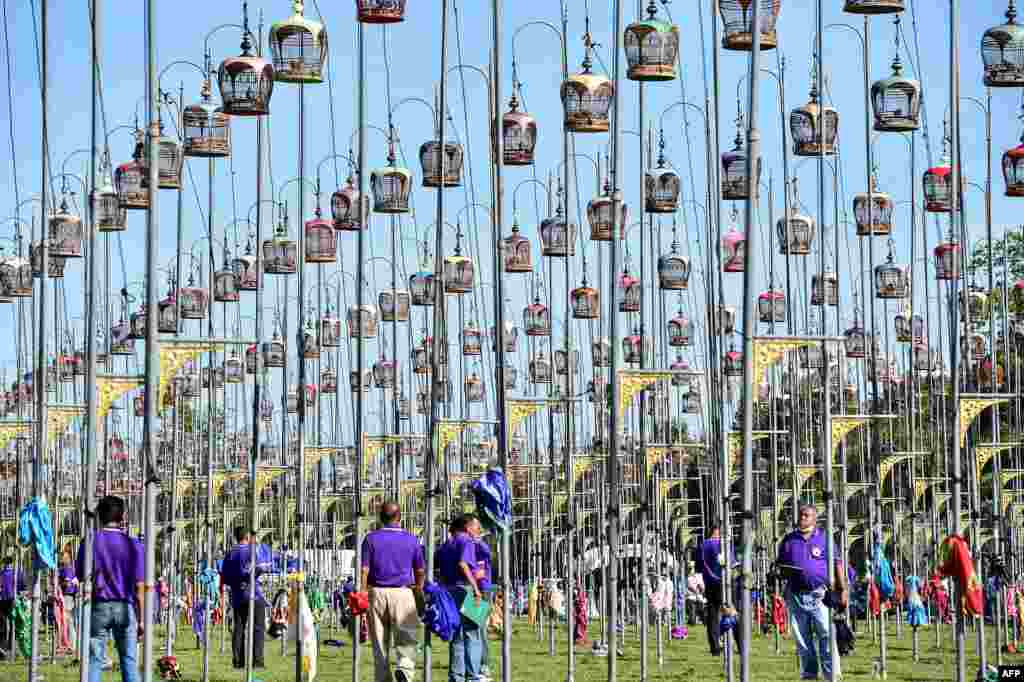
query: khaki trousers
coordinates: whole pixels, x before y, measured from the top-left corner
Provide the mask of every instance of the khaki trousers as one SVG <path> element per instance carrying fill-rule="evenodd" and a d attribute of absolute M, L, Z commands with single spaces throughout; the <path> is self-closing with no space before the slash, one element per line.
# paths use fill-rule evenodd
<path fill-rule="evenodd" d="M 369 591 L 368 625 L 375 661 L 375 682 L 392 682 L 390 655 L 393 635 L 396 656 L 395 667 L 403 671 L 407 679 L 411 682 L 415 671 L 415 652 L 420 624 L 416 603 L 412 590 L 407 587 L 398 588 L 372 587 Z"/>

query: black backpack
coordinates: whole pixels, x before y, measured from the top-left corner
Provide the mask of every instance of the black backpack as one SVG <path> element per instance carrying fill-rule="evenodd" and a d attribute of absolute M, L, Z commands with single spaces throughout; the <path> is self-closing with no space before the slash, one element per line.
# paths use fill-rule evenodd
<path fill-rule="evenodd" d="M 852 653 L 855 647 L 855 637 L 847 623 L 845 618 L 836 618 L 834 622 L 836 636 L 837 648 L 840 656 L 846 656 Z"/>

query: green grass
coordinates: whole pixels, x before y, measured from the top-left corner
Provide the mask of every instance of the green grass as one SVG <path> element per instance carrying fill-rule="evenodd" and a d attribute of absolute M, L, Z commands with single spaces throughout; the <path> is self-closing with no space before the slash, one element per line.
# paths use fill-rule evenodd
<path fill-rule="evenodd" d="M 891 626 L 888 641 L 888 680 L 903 682 L 955 680 L 955 658 L 948 625 L 942 627 L 943 647 L 935 649 L 935 633 L 930 627 L 920 630 L 921 660 L 915 664 L 911 659 L 911 637 L 909 628 L 903 628 L 902 638 L 895 638 L 895 628 Z M 712 659 L 707 652 L 704 629 L 698 626 L 690 629 L 690 638 L 681 642 L 665 641 L 663 665 L 658 665 L 655 636 L 652 632 L 648 657 L 648 675 L 651 680 L 679 682 L 723 679 L 721 659 Z M 557 632 L 555 657 L 548 654 L 547 632 L 543 641 L 539 640 L 535 630 L 523 621 L 514 628 L 512 679 L 516 682 L 564 682 L 566 675 L 566 641 L 563 629 Z M 751 679 L 756 682 L 799 679 L 794 646 L 791 640 L 781 640 L 781 654 L 775 654 L 774 635 L 754 639 Z M 342 648 L 321 646 L 318 681 L 338 682 L 351 680 L 351 638 L 326 629 L 320 639 L 339 638 L 347 644 Z M 843 680 L 871 680 L 878 649 L 863 626 L 858 634 L 856 654 L 842 659 Z M 267 669 L 256 676 L 263 682 L 287 682 L 295 679 L 293 658 L 282 658 L 280 640 L 268 640 L 266 650 Z M 588 646 L 577 649 L 575 682 L 598 682 L 606 679 L 607 659 L 591 656 Z M 629 627 L 625 645 L 625 657 L 619 659 L 619 679 L 628 682 L 640 679 L 640 651 L 637 632 Z M 229 641 L 224 654 L 220 653 L 220 628 L 214 630 L 215 647 L 211 655 L 211 682 L 236 682 L 244 676 L 230 667 Z M 195 648 L 195 639 L 190 633 L 179 642 L 176 652 L 186 680 L 201 680 L 201 652 Z M 71 682 L 78 680 L 77 669 L 64 661 L 42 663 L 41 671 L 46 682 Z M 433 645 L 433 678 L 438 682 L 447 681 L 447 646 L 436 640 Z M 3 682 L 26 679 L 25 661 L 0 664 L 0 678 Z M 372 652 L 367 644 L 361 647 L 361 681 L 372 682 Z M 973 680 L 975 672 L 974 633 L 968 631 L 967 643 L 969 658 L 968 679 Z M 492 662 L 500 666 L 500 642 L 491 639 Z M 107 672 L 103 680 L 120 680 L 120 674 Z M 1007 662 L 1024 663 L 1022 655 L 1007 657 Z M 163 634 L 158 631 L 158 651 L 162 652 Z M 48 639 L 44 636 L 44 650 L 48 650 Z M 989 627 L 987 637 L 993 636 L 995 631 Z"/>

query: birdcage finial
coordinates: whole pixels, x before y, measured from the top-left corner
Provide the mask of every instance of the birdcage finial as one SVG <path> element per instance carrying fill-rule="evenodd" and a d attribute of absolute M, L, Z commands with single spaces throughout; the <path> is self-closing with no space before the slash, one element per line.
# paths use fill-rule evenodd
<path fill-rule="evenodd" d="M 650 0 L 647 9 L 648 17 L 649 21 L 655 19 L 657 15 L 657 8 L 655 0 Z"/>
<path fill-rule="evenodd" d="M 1016 19 L 1017 13 L 1015 5 L 1015 0 L 1009 0 L 1007 10 L 1005 15 L 1007 20 L 1007 24 L 1014 24 Z"/>
<path fill-rule="evenodd" d="M 658 168 L 664 168 L 665 162 L 664 152 L 666 144 L 665 143 L 664 129 L 660 127 L 659 132 L 659 141 L 658 145 L 659 149 L 658 164 Z"/>
<path fill-rule="evenodd" d="M 739 102 L 737 102 L 737 113 L 735 121 L 736 125 L 736 135 L 734 139 L 735 150 L 737 151 L 742 149 L 743 144 L 743 140 L 741 132 L 744 125 L 744 116 L 742 110 L 739 106 Z"/>
<path fill-rule="evenodd" d="M 243 2 L 243 34 L 241 46 L 243 52 L 243 56 L 250 56 L 250 52 L 252 48 L 252 38 L 248 20 L 248 2 Z"/>

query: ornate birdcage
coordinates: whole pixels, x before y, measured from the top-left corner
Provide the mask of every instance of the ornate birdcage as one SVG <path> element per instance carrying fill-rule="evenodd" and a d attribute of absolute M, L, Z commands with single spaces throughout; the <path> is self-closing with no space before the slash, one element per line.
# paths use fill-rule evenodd
<path fill-rule="evenodd" d="M 668 338 L 669 345 L 675 347 L 687 347 L 693 344 L 694 325 L 680 310 L 676 317 L 669 320 L 667 324 Z"/>
<path fill-rule="evenodd" d="M 240 295 L 239 278 L 237 274 L 229 265 L 227 252 L 225 255 L 225 259 L 223 268 L 214 272 L 213 278 L 214 292 L 214 301 L 221 303 L 235 303 L 240 301 Z"/>
<path fill-rule="evenodd" d="M 960 315 L 964 323 L 970 323 L 974 324 L 988 320 L 991 309 L 988 297 L 985 291 L 977 287 L 972 285 L 965 291 L 961 291 L 959 294 Z"/>
<path fill-rule="evenodd" d="M 964 357 L 979 360 L 985 358 L 988 351 L 985 336 L 978 332 L 969 332 L 961 335 L 960 341 L 961 345 L 961 351 Z"/>
<path fill-rule="evenodd" d="M 1006 13 L 1006 23 L 986 30 L 981 41 L 981 54 L 984 65 L 984 84 L 988 87 L 1024 87 L 1024 30 L 1016 22 L 1017 13 L 1014 0 L 1010 0 Z"/>
<path fill-rule="evenodd" d="M 133 340 L 140 340 L 146 338 L 147 317 L 147 310 L 145 305 L 140 305 L 137 311 L 130 315 L 130 335 Z"/>
<path fill-rule="evenodd" d="M 216 389 L 222 389 L 225 384 L 225 378 L 223 368 L 214 368 L 212 372 L 213 380 L 213 387 Z M 201 372 L 203 388 L 209 388 L 210 386 L 211 369 L 207 367 L 204 367 Z"/>
<path fill-rule="evenodd" d="M 576 232 L 576 226 L 568 223 L 564 218 L 561 203 L 556 207 L 556 216 L 545 218 L 538 229 L 541 245 L 541 252 L 542 256 L 559 257 L 575 256 Z"/>
<path fill-rule="evenodd" d="M 105 153 L 99 171 L 98 183 L 92 195 L 93 221 L 98 232 L 117 232 L 126 230 L 127 216 L 127 210 L 121 206 L 120 198 L 111 181 L 109 164 Z"/>
<path fill-rule="evenodd" d="M 282 368 L 285 366 L 286 352 L 286 344 L 275 329 L 275 331 L 271 341 L 262 343 L 263 366 L 266 368 Z"/>
<path fill-rule="evenodd" d="M 548 307 L 541 303 L 539 296 L 535 296 L 534 302 L 524 308 L 523 314 L 525 334 L 528 336 L 551 336 L 551 324 L 550 313 Z"/>
<path fill-rule="evenodd" d="M 726 377 L 742 377 L 744 364 L 743 354 L 734 350 L 727 351 L 723 358 L 723 372 Z"/>
<path fill-rule="evenodd" d="M 163 135 L 163 125 L 160 121 L 160 136 L 156 138 L 158 171 L 158 189 L 181 189 L 181 174 L 184 158 L 181 144 L 174 138 Z M 142 188 L 148 188 L 149 179 L 148 156 L 144 155 L 138 159 L 143 171 L 142 180 Z"/>
<path fill-rule="evenodd" d="M 529 239 L 521 235 L 517 221 L 514 217 L 511 235 L 502 241 L 503 268 L 505 273 L 529 273 L 533 272 L 531 248 Z"/>
<path fill-rule="evenodd" d="M 912 359 L 914 370 L 920 373 L 930 373 L 935 370 L 938 364 L 939 355 L 938 351 L 932 351 L 923 339 L 919 342 L 915 342 L 912 348 Z"/>
<path fill-rule="evenodd" d="M 338 380 L 337 373 L 333 368 L 327 367 L 320 372 L 320 395 L 337 395 L 337 384 Z"/>
<path fill-rule="evenodd" d="M 617 279 L 617 283 L 616 294 L 618 302 L 618 308 L 619 312 L 627 313 L 640 311 L 642 295 L 642 288 L 640 280 L 629 273 L 628 268 L 625 268 L 622 273 Z"/>
<path fill-rule="evenodd" d="M 580 287 L 574 288 L 570 293 L 570 304 L 573 319 L 598 319 L 600 316 L 600 295 L 598 290 L 588 286 L 584 277 Z"/>
<path fill-rule="evenodd" d="M 65 352 L 57 356 L 56 361 L 58 380 L 63 383 L 70 383 L 74 382 L 78 360 L 76 357 L 69 353 Z"/>
<path fill-rule="evenodd" d="M 286 217 L 282 215 L 273 237 L 263 242 L 263 270 L 266 274 L 279 275 L 291 275 L 297 272 L 298 251 L 296 241 L 289 238 Z"/>
<path fill-rule="evenodd" d="M 483 382 L 476 372 L 474 372 L 464 380 L 464 390 L 465 398 L 467 403 L 483 403 L 485 391 Z"/>
<path fill-rule="evenodd" d="M 206 318 L 209 299 L 206 289 L 190 286 L 188 287 L 180 288 L 177 293 L 180 305 L 180 314 L 182 319 L 187 320 L 201 320 Z"/>
<path fill-rule="evenodd" d="M 59 211 L 50 215 L 48 221 L 48 247 L 50 256 L 58 258 L 82 258 L 83 227 L 80 218 L 70 213 L 68 208 L 66 193 L 62 198 Z"/>
<path fill-rule="evenodd" d="M 823 106 L 819 103 L 818 86 L 815 77 L 810 93 L 810 102 L 793 110 L 790 115 L 790 130 L 793 141 L 793 153 L 798 156 L 819 156 L 823 145 L 826 156 L 835 154 L 838 131 L 839 117 L 837 110 L 829 106 Z"/>
<path fill-rule="evenodd" d="M 504 164 L 510 166 L 522 166 L 534 164 L 534 152 L 537 140 L 537 124 L 533 116 L 518 110 L 519 104 L 519 83 L 513 73 L 512 94 L 509 103 L 509 111 L 503 115 L 502 123 Z"/>
<path fill-rule="evenodd" d="M 722 47 L 727 50 L 748 51 L 752 49 L 753 11 L 752 2 L 760 2 L 760 49 L 765 50 L 774 49 L 777 45 L 776 25 L 781 7 L 781 0 L 719 0 L 718 5 L 724 29 L 722 40 Z"/>
<path fill-rule="evenodd" d="M 991 387 L 993 384 L 998 387 L 1004 386 L 1005 380 L 1005 371 L 1002 364 L 995 364 L 990 354 L 979 362 L 977 369 L 977 379 L 979 387 Z"/>
<path fill-rule="evenodd" d="M 42 252 L 40 246 L 40 242 L 32 242 L 29 249 L 31 264 L 32 276 L 36 278 L 42 278 Z M 47 277 L 53 279 L 58 279 L 63 278 L 66 264 L 66 258 L 49 256 L 47 260 Z"/>
<path fill-rule="evenodd" d="M 275 79 L 274 66 L 263 58 L 251 54 L 252 46 L 252 36 L 248 28 L 247 13 L 243 13 L 243 33 L 241 45 L 242 55 L 225 59 L 220 65 L 218 71 L 218 87 L 221 97 L 223 113 L 230 116 L 262 116 L 268 114 Z"/>
<path fill-rule="evenodd" d="M 371 370 L 366 370 L 362 372 L 358 370 L 352 370 L 350 373 L 350 391 L 353 393 L 358 393 L 360 389 L 360 375 L 362 378 L 362 391 L 367 393 L 370 389 L 373 381 L 373 374 Z"/>
<path fill-rule="evenodd" d="M 515 366 L 511 363 L 506 361 L 503 372 L 501 367 L 496 366 L 495 371 L 496 379 L 500 387 L 503 376 L 504 389 L 506 393 L 515 389 L 518 376 L 518 372 Z"/>
<path fill-rule="evenodd" d="M 644 357 L 652 358 L 654 353 L 654 341 L 653 337 L 640 335 L 639 330 L 635 328 L 633 334 L 627 335 L 623 339 L 622 346 L 624 362 L 637 364 L 642 362 Z"/>
<path fill-rule="evenodd" d="M 744 271 L 745 263 L 746 236 L 733 227 L 722 237 L 722 251 L 723 271 L 729 273 L 739 273 Z"/>
<path fill-rule="evenodd" d="M 784 322 L 786 318 L 786 301 L 783 293 L 772 288 L 758 296 L 758 313 L 760 322 L 765 323 L 780 322 Z"/>
<path fill-rule="evenodd" d="M 826 354 L 821 345 L 813 344 L 807 346 L 803 346 L 798 349 L 799 362 L 801 369 L 810 370 L 817 370 L 821 369 L 825 366 Z"/>
<path fill-rule="evenodd" d="M 806 255 L 810 254 L 813 241 L 815 236 L 816 228 L 814 219 L 800 212 L 796 192 L 795 182 L 793 188 L 793 202 L 791 206 L 788 222 L 785 216 L 781 217 L 776 224 L 776 228 L 779 240 L 779 247 L 781 255 Z"/>
<path fill-rule="evenodd" d="M 373 339 L 377 337 L 378 331 L 378 318 L 376 306 L 370 305 L 357 306 L 353 305 L 348 307 L 347 316 L 347 322 L 349 338 L 354 339 L 362 338 L 365 339 Z"/>
<path fill-rule="evenodd" d="M 110 355 L 129 356 L 134 354 L 135 348 L 134 340 L 131 336 L 131 326 L 123 317 L 119 322 L 112 326 L 110 336 Z"/>
<path fill-rule="evenodd" d="M 286 412 L 289 414 L 295 414 L 298 412 L 299 404 L 299 394 L 297 386 L 290 386 L 287 392 L 285 401 L 286 405 Z"/>
<path fill-rule="evenodd" d="M 304 17 L 304 6 L 302 0 L 296 0 L 292 3 L 293 15 L 272 25 L 268 36 L 268 40 L 274 68 L 274 80 L 278 82 L 304 84 L 322 83 L 328 54 L 328 38 L 326 30 L 322 24 Z"/>
<path fill-rule="evenodd" d="M 591 73 L 592 62 L 591 57 L 592 44 L 589 32 L 584 36 L 585 52 L 581 73 L 571 75 L 561 85 L 560 92 L 564 117 L 564 126 L 567 131 L 576 133 L 609 132 L 609 111 L 612 100 L 615 95 L 615 84 L 608 78 Z"/>
<path fill-rule="evenodd" d="M 119 208 L 123 209 L 142 210 L 148 209 L 149 203 L 148 192 L 143 184 L 146 168 L 141 159 L 145 154 L 145 145 L 142 131 L 136 129 L 135 134 L 136 142 L 132 160 L 118 166 L 114 173 L 114 183 L 118 197 Z"/>
<path fill-rule="evenodd" d="M 924 339 L 925 331 L 925 321 L 923 316 L 913 314 L 909 306 L 905 306 L 904 310 L 897 314 L 894 319 L 894 323 L 897 342 L 915 344 L 919 343 Z"/>
<path fill-rule="evenodd" d="M 474 286 L 475 268 L 472 259 L 460 254 L 457 247 L 455 255 L 445 257 L 443 264 L 443 273 L 445 289 L 445 293 L 459 295 L 471 292 Z"/>
<path fill-rule="evenodd" d="M 954 280 L 959 278 L 961 269 L 962 259 L 962 248 L 960 244 L 952 240 L 951 235 L 944 241 L 939 243 L 933 251 L 935 259 L 935 275 L 937 280 L 944 281 Z"/>
<path fill-rule="evenodd" d="M 1005 197 L 1024 197 L 1024 135 L 1021 144 L 1005 152 L 1002 157 L 1002 168 L 1005 185 Z"/>
<path fill-rule="evenodd" d="M 245 372 L 249 375 L 256 375 L 258 367 L 259 352 L 256 344 L 248 346 L 244 354 Z"/>
<path fill-rule="evenodd" d="M 659 155 L 656 168 L 645 171 L 645 212 L 650 213 L 661 214 L 674 213 L 678 208 L 681 183 L 678 174 L 670 168 L 666 168 L 666 161 L 664 157 L 664 136 L 662 131 L 659 143 Z"/>
<path fill-rule="evenodd" d="M 375 24 L 384 24 L 402 22 L 404 18 L 406 0 L 356 0 L 357 20 L 362 23 Z"/>
<path fill-rule="evenodd" d="M 737 317 L 736 307 L 732 305 L 719 305 L 716 309 L 714 313 L 710 315 L 710 322 L 715 334 L 720 335 L 728 335 L 734 333 Z"/>
<path fill-rule="evenodd" d="M 575 377 L 578 373 L 580 358 L 579 350 L 571 350 L 567 351 L 563 349 L 554 351 L 554 363 L 556 374 L 560 376 L 570 376 Z"/>
<path fill-rule="evenodd" d="M 180 385 L 180 394 L 182 398 L 189 399 L 199 398 L 202 394 L 202 383 L 201 374 L 198 368 L 194 364 L 190 363 L 179 373 Z"/>
<path fill-rule="evenodd" d="M 31 298 L 33 291 L 33 279 L 32 266 L 29 260 L 16 256 L 0 256 L 0 296 L 8 298 Z"/>
<path fill-rule="evenodd" d="M 853 206 L 858 236 L 864 236 L 878 235 L 887 236 L 892 232 L 892 220 L 894 209 L 894 203 L 887 193 L 877 191 L 873 175 L 869 181 L 871 190 L 869 199 L 869 193 L 856 194 L 853 201 Z"/>
<path fill-rule="evenodd" d="M 342 332 L 341 321 L 333 312 L 332 308 L 328 306 L 326 312 L 320 319 L 320 344 L 322 348 L 335 348 L 341 346 L 341 340 Z"/>
<path fill-rule="evenodd" d="M 172 290 L 167 297 L 158 302 L 158 312 L 157 316 L 158 326 L 159 333 L 176 333 L 178 330 L 178 314 L 175 295 Z"/>
<path fill-rule="evenodd" d="M 591 345 L 592 357 L 592 363 L 594 367 L 609 367 L 611 363 L 612 352 L 612 348 L 608 338 L 602 336 L 594 340 Z"/>
<path fill-rule="evenodd" d="M 304 226 L 305 234 L 304 248 L 305 254 L 306 263 L 334 263 L 337 259 L 337 239 L 332 222 L 321 218 L 319 207 L 316 211 L 316 218 L 306 222 Z"/>
<path fill-rule="evenodd" d="M 251 243 L 248 243 L 244 254 L 235 257 L 231 262 L 231 267 L 238 279 L 238 287 L 240 291 L 257 291 L 259 287 L 259 270 L 256 256 L 252 254 L 252 250 Z"/>
<path fill-rule="evenodd" d="M 136 417 L 145 417 L 145 397 L 144 392 L 133 399 L 133 412 Z"/>
<path fill-rule="evenodd" d="M 876 297 L 880 299 L 903 299 L 910 295 L 910 286 L 909 266 L 895 264 L 891 245 L 890 250 L 886 263 L 880 265 L 875 268 L 875 281 Z"/>
<path fill-rule="evenodd" d="M 433 351 L 433 341 L 432 337 L 427 337 L 412 351 L 413 369 L 413 373 L 423 375 L 432 373 Z M 439 373 L 444 377 L 447 372 L 447 348 L 446 344 L 442 343 L 439 348 Z"/>
<path fill-rule="evenodd" d="M 387 214 L 400 214 L 409 212 L 409 199 L 412 188 L 412 174 L 408 169 L 397 166 L 392 133 L 389 143 L 388 166 L 371 171 L 370 182 L 374 211 Z"/>
<path fill-rule="evenodd" d="M 364 226 L 365 218 L 369 213 L 369 198 L 362 195 L 358 188 L 353 184 L 353 179 L 350 173 L 346 181 L 346 185 L 333 193 L 331 198 L 332 224 L 335 230 L 359 232 Z"/>
<path fill-rule="evenodd" d="M 892 64 L 892 75 L 873 84 L 871 90 L 871 99 L 874 116 L 874 130 L 882 132 L 903 132 L 916 130 L 920 127 L 921 87 L 918 81 L 904 77 L 902 73 L 902 65 L 897 54 Z"/>
<path fill-rule="evenodd" d="M 245 370 L 242 360 L 239 356 L 237 349 L 233 349 L 224 362 L 222 370 L 225 383 L 230 384 L 238 384 L 244 381 Z"/>
<path fill-rule="evenodd" d="M 433 306 L 434 302 L 434 273 L 427 271 L 420 271 L 410 276 L 410 281 L 411 302 L 413 306 Z"/>
<path fill-rule="evenodd" d="M 182 114 L 182 121 L 184 130 L 183 149 L 185 156 L 214 158 L 230 156 L 230 118 L 211 102 L 211 84 L 209 79 L 204 79 L 201 90 L 201 101 L 184 107 Z"/>
<path fill-rule="evenodd" d="M 381 316 L 381 320 L 385 322 L 403 322 L 408 321 L 409 317 L 411 302 L 411 295 L 408 290 L 400 289 L 384 289 L 378 295 L 378 305 Z"/>
<path fill-rule="evenodd" d="M 867 353 L 867 345 L 868 341 L 865 332 L 856 319 L 852 326 L 844 332 L 844 345 L 846 356 L 852 359 L 862 359 L 866 357 Z"/>
<path fill-rule="evenodd" d="M 672 250 L 670 254 L 660 256 L 658 262 L 658 268 L 659 288 L 664 291 L 683 291 L 688 289 L 688 284 L 691 272 L 690 260 L 677 254 L 677 243 L 673 241 Z"/>
<path fill-rule="evenodd" d="M 422 186 L 431 188 L 444 187 L 461 187 L 461 179 L 464 156 L 463 146 L 456 142 L 445 142 L 443 160 L 440 151 L 441 146 L 439 140 L 432 140 L 422 144 L 419 150 L 419 157 L 423 174 Z M 444 164 L 444 176 L 442 180 L 442 160 Z"/>
<path fill-rule="evenodd" d="M 839 305 L 839 283 L 837 275 L 828 268 L 823 274 L 819 273 L 812 276 L 811 291 L 811 306 L 821 306 L 826 305 L 834 307 Z"/>
<path fill-rule="evenodd" d="M 529 364 L 530 381 L 534 384 L 550 384 L 552 381 L 552 369 L 551 364 L 542 350 Z"/>
<path fill-rule="evenodd" d="M 318 325 L 310 318 L 314 317 L 310 314 L 309 318 L 305 319 L 299 338 L 300 350 L 302 358 L 306 360 L 316 360 L 320 358 L 321 351 L 319 341 L 317 334 L 318 330 Z"/>
<path fill-rule="evenodd" d="M 656 3 L 652 0 L 647 7 L 648 19 L 635 22 L 626 27 L 623 34 L 623 41 L 627 64 L 627 79 L 644 82 L 673 80 L 676 76 L 676 59 L 679 47 L 679 29 L 675 25 L 658 20 Z"/>
<path fill-rule="evenodd" d="M 517 348 L 517 343 L 519 335 L 519 329 L 510 321 L 505 321 L 504 326 L 504 333 L 501 335 L 504 346 L 504 353 L 515 353 Z M 492 326 L 491 330 L 492 348 L 496 353 L 498 336 L 495 326 Z"/>
<path fill-rule="evenodd" d="M 747 176 L 748 155 L 743 146 L 743 114 L 738 113 L 736 123 L 736 132 L 733 149 L 722 153 L 721 158 L 722 175 L 721 180 L 721 190 L 722 198 L 726 200 L 746 200 L 749 196 L 751 186 L 756 188 L 761 175 L 761 158 L 758 158 L 753 181 Z"/>
<path fill-rule="evenodd" d="M 477 357 L 482 355 L 482 333 L 475 323 L 471 321 L 463 328 L 461 335 L 462 355 L 468 357 Z"/>
<path fill-rule="evenodd" d="M 675 360 L 669 365 L 669 369 L 674 373 L 671 379 L 671 385 L 678 388 L 687 389 L 694 385 L 693 377 L 690 373 L 690 364 L 680 355 L 676 355 Z"/>
<path fill-rule="evenodd" d="M 395 387 L 397 382 L 397 367 L 395 362 L 382 358 L 373 365 L 372 370 L 374 386 L 381 389 L 390 389 Z"/>
<path fill-rule="evenodd" d="M 624 240 L 626 228 L 628 224 L 628 206 L 621 200 L 621 196 L 613 197 L 610 185 L 606 180 L 604 187 L 604 193 L 589 202 L 587 208 L 588 221 L 590 225 L 590 240 L 595 241 L 611 241 L 613 232 L 618 228 L 620 240 Z M 618 222 L 615 218 L 614 206 L 617 201 L 620 210 Z"/>
<path fill-rule="evenodd" d="M 935 213 L 947 213 L 951 212 L 952 196 L 952 170 L 948 154 L 945 149 L 943 155 L 937 165 L 924 172 L 923 179 L 923 187 L 925 202 L 925 211 Z M 965 181 L 961 176 L 961 182 Z"/>
<path fill-rule="evenodd" d="M 845 0 L 843 11 L 849 13 L 868 15 L 883 14 L 903 12 L 905 9 L 904 0 Z"/>

